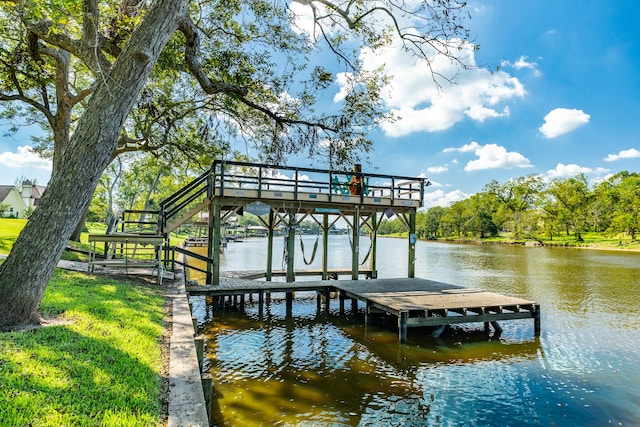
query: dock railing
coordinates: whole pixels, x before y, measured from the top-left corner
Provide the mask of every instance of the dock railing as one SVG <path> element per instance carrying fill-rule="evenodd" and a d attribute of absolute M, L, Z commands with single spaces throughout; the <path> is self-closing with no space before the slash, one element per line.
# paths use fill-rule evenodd
<path fill-rule="evenodd" d="M 262 198 L 265 191 L 293 193 L 293 200 L 298 200 L 301 193 L 314 193 L 328 195 L 328 201 L 343 195 L 359 196 L 362 203 L 366 197 L 386 199 L 393 201 L 404 200 L 418 202 L 421 207 L 424 203 L 424 191 L 430 183 L 427 178 L 379 174 L 363 172 L 359 173 L 301 167 L 279 166 L 270 166 L 253 163 L 216 160 L 212 166 L 213 186 L 220 196 L 224 196 L 230 190 L 256 190 L 258 198 Z M 354 189 L 351 183 L 355 175 L 363 185 L 358 189 Z"/>
<path fill-rule="evenodd" d="M 241 197 L 245 190 L 256 199 L 264 199 L 276 198 L 283 194 L 291 200 L 311 200 L 346 203 L 364 203 L 368 201 L 386 204 L 390 206 L 400 206 L 405 205 L 424 206 L 424 191 L 430 184 L 427 178 L 379 174 L 366 172 L 358 173 L 315 168 L 265 165 L 257 163 L 215 160 L 210 170 L 203 173 L 171 196 L 160 202 L 159 228 L 164 233 L 170 232 L 208 205 L 214 197 Z M 350 182 L 355 175 L 363 185 L 358 189 L 354 189 Z"/>

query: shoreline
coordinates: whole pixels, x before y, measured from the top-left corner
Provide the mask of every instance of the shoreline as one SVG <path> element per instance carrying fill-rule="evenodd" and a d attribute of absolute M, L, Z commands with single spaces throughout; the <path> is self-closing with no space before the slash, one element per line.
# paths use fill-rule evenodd
<path fill-rule="evenodd" d="M 426 242 L 441 243 L 445 244 L 449 243 L 483 245 L 496 245 L 519 246 L 530 248 L 543 248 L 572 249 L 591 250 L 614 251 L 623 252 L 640 253 L 640 241 L 638 246 L 630 247 L 624 247 L 606 246 L 602 244 L 595 243 L 569 244 L 541 242 L 536 240 L 516 241 L 509 240 L 499 241 L 489 241 L 478 239 L 464 239 L 441 238 L 433 240 L 425 239 L 418 239 L 419 241 Z M 378 237 L 389 238 L 394 238 L 405 239 L 407 236 L 378 235 Z"/>

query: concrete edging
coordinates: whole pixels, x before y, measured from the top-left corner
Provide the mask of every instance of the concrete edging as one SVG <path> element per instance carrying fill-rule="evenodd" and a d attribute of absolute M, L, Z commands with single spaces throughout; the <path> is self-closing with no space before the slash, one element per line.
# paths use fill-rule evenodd
<path fill-rule="evenodd" d="M 191 311 L 189 306 L 182 272 L 176 272 L 172 285 L 167 282 L 167 298 L 171 298 L 173 303 L 172 330 L 170 346 L 168 427 L 182 427 L 209 426 L 209 422 L 201 379 L 201 374 L 194 339 L 194 328 Z"/>

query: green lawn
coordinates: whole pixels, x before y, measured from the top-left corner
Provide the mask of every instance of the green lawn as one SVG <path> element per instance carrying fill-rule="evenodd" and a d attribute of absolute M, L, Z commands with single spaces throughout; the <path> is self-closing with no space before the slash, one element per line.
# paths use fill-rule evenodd
<path fill-rule="evenodd" d="M 68 271 L 57 270 L 47 288 L 40 309 L 45 319 L 57 319 L 61 324 L 31 330 L 0 333 L 0 426 L 159 426 L 163 424 L 162 355 L 162 339 L 165 328 L 163 317 L 164 296 L 162 290 L 157 286 Z M 0 253 L 8 253 L 25 221 L 12 219 L 0 219 Z"/>
<path fill-rule="evenodd" d="M 16 240 L 20 232 L 25 225 L 27 221 L 26 219 L 22 219 L 0 218 L 0 254 L 8 254 Z"/>

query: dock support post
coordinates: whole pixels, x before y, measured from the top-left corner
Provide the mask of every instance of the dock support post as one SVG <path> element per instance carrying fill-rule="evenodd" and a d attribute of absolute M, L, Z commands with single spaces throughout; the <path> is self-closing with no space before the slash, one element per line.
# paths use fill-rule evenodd
<path fill-rule="evenodd" d="M 541 323 L 540 310 L 540 306 L 538 305 L 534 307 L 534 333 L 535 337 L 540 337 L 541 331 Z"/>
<path fill-rule="evenodd" d="M 288 319 L 292 317 L 293 294 L 293 292 L 286 292 L 286 318 Z"/>
<path fill-rule="evenodd" d="M 353 218 L 352 247 L 352 280 L 358 280 L 359 266 L 359 251 L 360 219 L 360 210 L 359 206 L 356 206 Z"/>
<path fill-rule="evenodd" d="M 369 325 L 373 325 L 373 314 L 372 310 L 373 308 L 373 304 L 369 301 L 367 300 L 366 304 L 365 313 L 365 324 L 371 326 Z"/>
<path fill-rule="evenodd" d="M 267 254 L 266 277 L 266 281 L 271 281 L 272 279 L 273 248 L 274 226 L 274 214 L 273 210 L 270 210 L 268 218 L 268 237 L 267 241 L 268 243 Z"/>
<path fill-rule="evenodd" d="M 409 214 L 408 226 L 409 224 L 409 236 L 408 259 L 408 278 L 415 278 L 415 250 L 417 238 L 416 231 L 416 214 L 417 213 L 413 212 Z"/>
<path fill-rule="evenodd" d="M 318 314 L 321 313 L 322 306 L 322 302 L 323 294 L 319 291 L 318 290 L 316 296 L 317 312 Z"/>
<path fill-rule="evenodd" d="M 258 294 L 258 305 L 259 305 L 258 309 L 259 319 L 261 320 L 263 319 L 264 311 L 264 291 L 259 289 Z"/>
<path fill-rule="evenodd" d="M 208 284 L 219 285 L 220 281 L 220 260 L 221 238 L 220 234 L 221 224 L 221 207 L 219 201 L 215 200 L 210 206 L 209 211 L 208 244 L 208 257 L 213 260 L 213 263 L 207 263 L 207 275 L 206 280 Z"/>
<path fill-rule="evenodd" d="M 287 306 L 291 306 L 293 301 L 293 292 L 286 292 L 286 304 Z"/>
<path fill-rule="evenodd" d="M 329 314 L 330 309 L 330 305 L 331 293 L 329 288 L 328 287 L 324 289 L 325 305 L 325 314 Z"/>
<path fill-rule="evenodd" d="M 344 291 L 340 290 L 339 293 L 339 312 L 342 317 L 344 315 L 345 295 Z"/>
<path fill-rule="evenodd" d="M 358 311 L 358 301 L 356 298 L 352 298 L 351 301 L 351 308 L 352 314 L 356 314 Z"/>
<path fill-rule="evenodd" d="M 408 315 L 408 311 L 401 311 L 398 319 L 399 335 L 399 340 L 401 344 L 406 344 L 407 340 L 407 333 Z"/>
<path fill-rule="evenodd" d="M 322 241 L 322 280 L 328 280 L 328 238 L 329 232 L 328 234 L 329 229 L 328 214 L 324 212 L 323 217 L 323 221 L 322 228 L 323 232 Z"/>
<path fill-rule="evenodd" d="M 295 211 L 291 210 L 288 213 L 288 228 L 287 251 L 287 265 L 286 282 L 294 282 L 295 280 L 294 264 L 295 258 L 295 233 L 297 224 L 296 223 L 296 215 Z"/>

